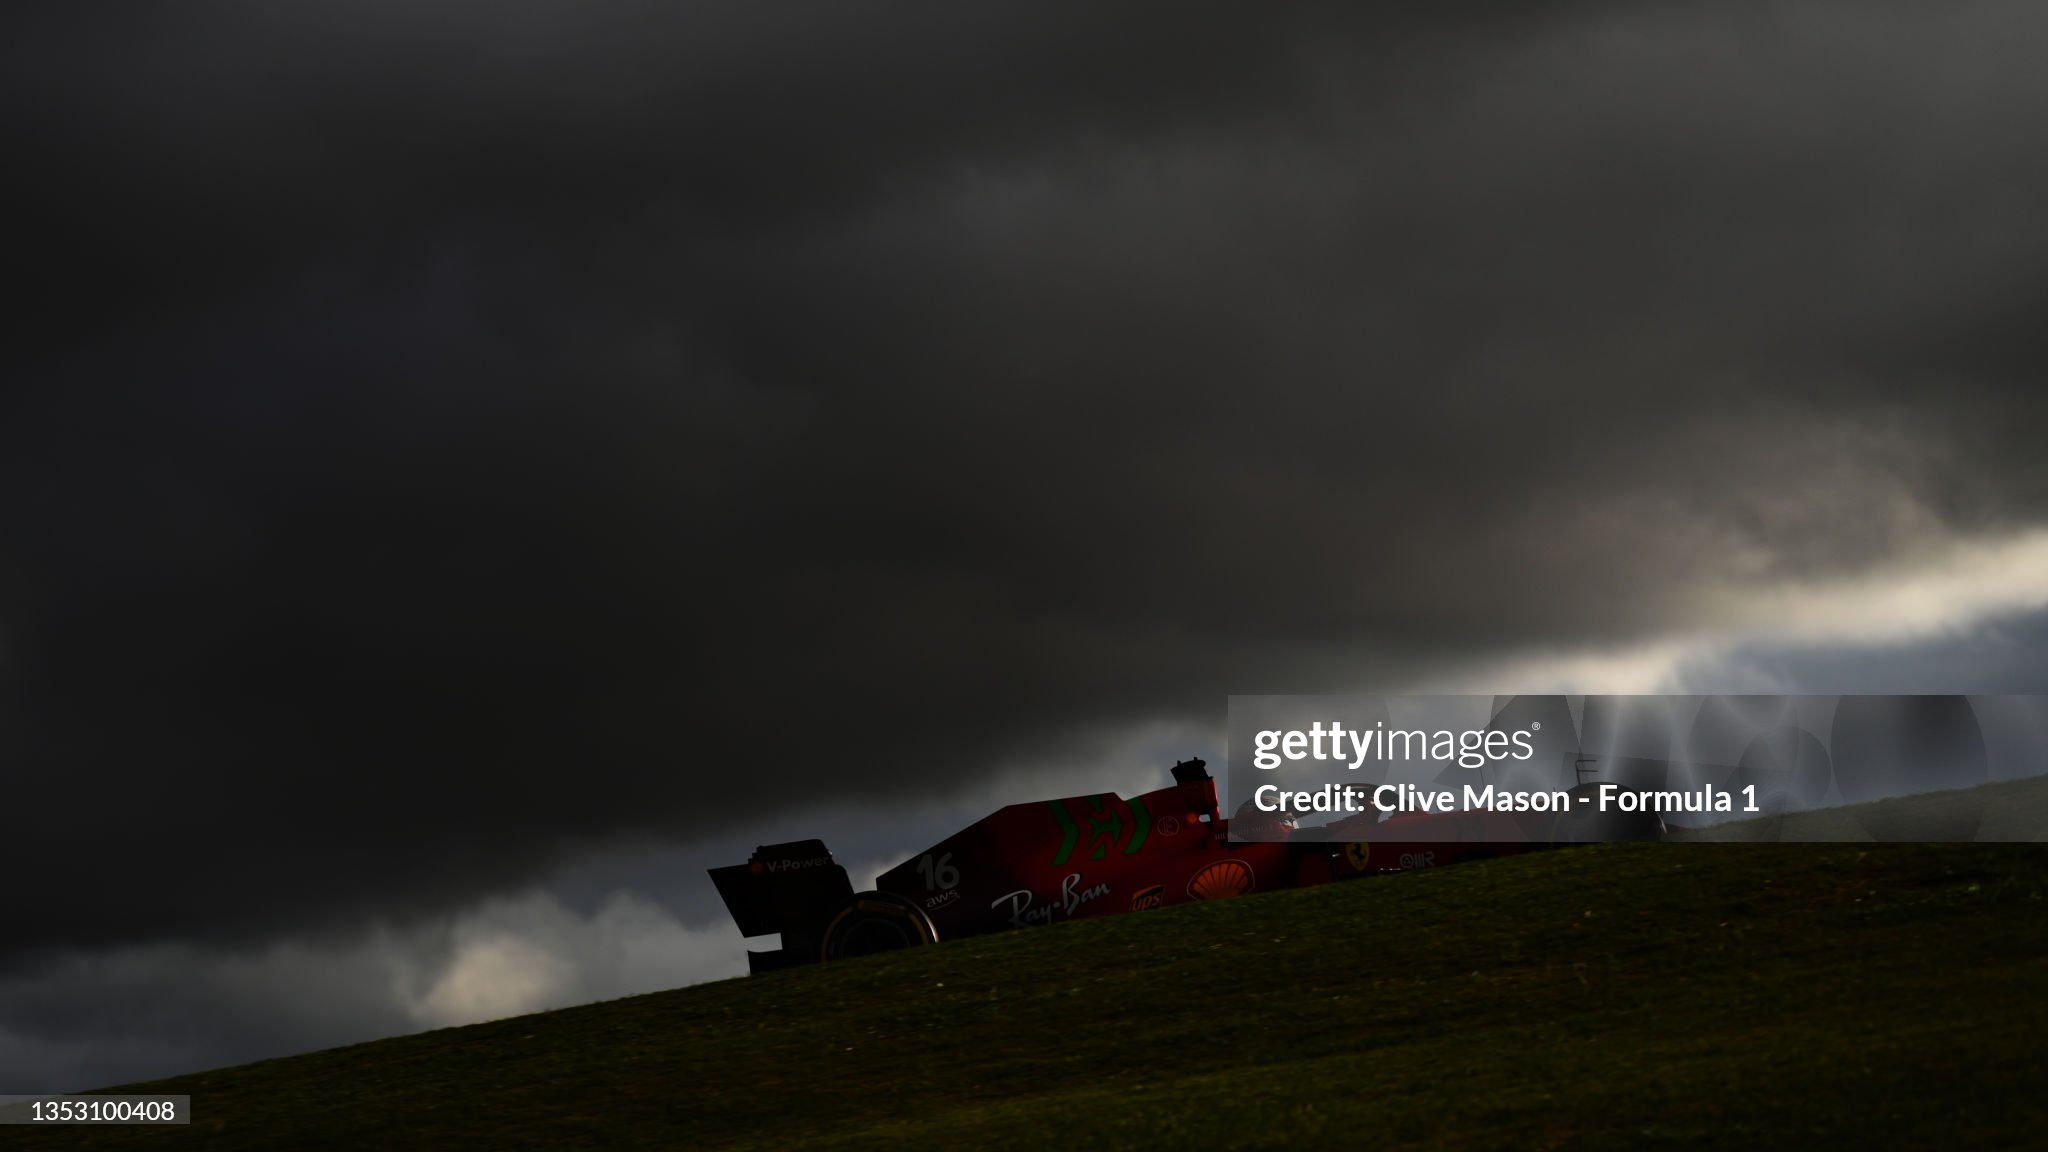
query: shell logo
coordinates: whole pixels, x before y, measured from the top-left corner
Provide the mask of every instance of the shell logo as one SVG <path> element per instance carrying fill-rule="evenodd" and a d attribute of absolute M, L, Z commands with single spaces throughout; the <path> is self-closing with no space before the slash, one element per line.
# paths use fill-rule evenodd
<path fill-rule="evenodd" d="M 1227 859 L 1210 864 L 1196 873 L 1189 882 L 1188 893 L 1192 898 L 1207 900 L 1224 899 L 1243 895 L 1253 891 L 1256 876 L 1250 866 L 1241 860 Z"/>

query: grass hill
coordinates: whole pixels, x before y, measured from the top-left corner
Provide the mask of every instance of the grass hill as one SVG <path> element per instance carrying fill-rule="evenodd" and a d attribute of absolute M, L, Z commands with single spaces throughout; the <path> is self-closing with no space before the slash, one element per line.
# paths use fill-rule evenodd
<path fill-rule="evenodd" d="M 1673 839 L 1742 842 L 1907 841 L 2034 842 L 2048 840 L 2048 778 L 2032 778 L 1963 789 L 1739 821 L 1676 832 Z"/>
<path fill-rule="evenodd" d="M 191 1127 L 0 1129 L 0 1146 L 31 1148 L 386 1149 L 1192 1148 L 1211 1147 L 1514 1148 L 2039 1147 L 2048 1114 L 2048 852 L 2037 845 L 1699 844 L 1592 847 L 1040 929 L 399 1038 L 116 1089 L 188 1093 L 195 1099 Z M 2048 785 L 2034 780 L 2003 802 L 2043 802 Z"/>

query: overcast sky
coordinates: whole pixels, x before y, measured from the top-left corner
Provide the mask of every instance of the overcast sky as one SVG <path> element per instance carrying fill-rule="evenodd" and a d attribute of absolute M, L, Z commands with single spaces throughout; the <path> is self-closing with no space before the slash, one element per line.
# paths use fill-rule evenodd
<path fill-rule="evenodd" d="M 1151 783 L 1180 756 L 1216 753 L 1227 694 L 1362 687 L 2048 692 L 2048 213 L 2048 10 L 2036 3 L 1482 4 L 1389 5 L 637 3 L 310 0 L 290 4 L 26 4 L 0 41 L 17 303 L 0 361 L 0 865 L 0 1091 L 75 1089 L 743 971 L 702 871 L 771 836 L 820 834 L 870 875 L 1000 800 Z"/>

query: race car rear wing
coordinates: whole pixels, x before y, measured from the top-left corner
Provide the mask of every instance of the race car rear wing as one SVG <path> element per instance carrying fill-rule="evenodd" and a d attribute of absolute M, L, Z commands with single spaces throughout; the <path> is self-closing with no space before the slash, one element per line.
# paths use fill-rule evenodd
<path fill-rule="evenodd" d="M 709 870 L 713 882 L 744 938 L 780 933 L 782 947 L 774 951 L 748 951 L 750 972 L 756 973 L 817 959 L 821 935 L 833 915 L 855 895 L 844 867 L 836 863 L 822 840 L 812 839 L 758 847 L 746 863 Z"/>

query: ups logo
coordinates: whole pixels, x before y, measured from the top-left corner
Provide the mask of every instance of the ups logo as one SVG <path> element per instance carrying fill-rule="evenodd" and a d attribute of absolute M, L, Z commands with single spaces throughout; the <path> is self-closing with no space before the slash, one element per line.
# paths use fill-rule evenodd
<path fill-rule="evenodd" d="M 1155 885 L 1138 891 L 1132 898 L 1132 910 L 1136 911 L 1157 908 L 1163 904 L 1164 885 Z"/>

